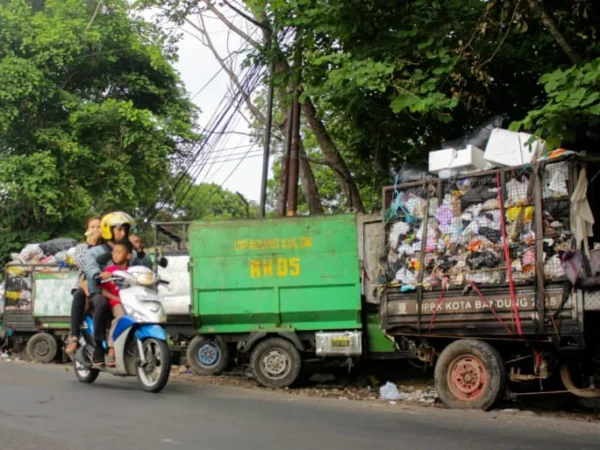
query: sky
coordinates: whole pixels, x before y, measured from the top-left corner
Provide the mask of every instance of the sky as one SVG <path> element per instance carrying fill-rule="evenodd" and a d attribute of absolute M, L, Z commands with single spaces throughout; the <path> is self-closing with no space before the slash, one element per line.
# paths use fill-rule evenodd
<path fill-rule="evenodd" d="M 175 65 L 181 76 L 187 90 L 195 103 L 201 110 L 199 125 L 205 128 L 227 91 L 229 84 L 229 77 L 224 71 L 219 72 L 221 67 L 210 50 L 197 39 L 199 33 L 187 24 L 183 29 L 183 38 L 179 43 L 179 60 Z M 262 167 L 262 146 L 252 145 L 250 137 L 239 134 L 231 134 L 220 140 L 218 149 L 210 159 L 205 169 L 198 178 L 198 182 L 211 182 L 216 183 L 233 192 L 239 192 L 249 200 L 259 201 Z M 223 57 L 243 47 L 243 40 L 232 32 L 216 17 L 210 19 L 207 14 L 205 23 L 213 43 Z M 237 125 L 231 129 L 241 133 L 249 133 L 246 121 L 239 115 Z M 244 115 L 249 118 L 248 112 L 244 109 Z"/>

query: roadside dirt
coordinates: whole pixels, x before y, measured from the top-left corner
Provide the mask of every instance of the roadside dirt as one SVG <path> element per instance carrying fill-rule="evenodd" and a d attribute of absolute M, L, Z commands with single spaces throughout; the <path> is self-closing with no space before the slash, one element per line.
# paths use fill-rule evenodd
<path fill-rule="evenodd" d="M 436 395 L 431 373 L 404 366 L 402 371 L 381 371 L 376 368 L 367 374 L 351 377 L 335 376 L 325 373 L 316 373 L 307 381 L 297 386 L 283 390 L 286 395 L 315 397 L 376 403 L 390 405 L 408 405 L 438 408 L 445 408 Z M 489 414 L 509 414 L 561 418 L 580 421 L 600 423 L 600 401 L 583 403 L 569 394 L 552 394 L 520 396 L 508 391 L 506 398 Z M 172 369 L 173 378 L 195 383 L 238 387 L 256 390 L 266 390 L 254 380 L 249 372 L 242 370 L 226 373 L 218 377 L 210 376 L 198 376 L 185 366 L 177 366 Z M 395 384 L 401 396 L 399 400 L 386 400 L 381 398 L 379 394 L 380 387 L 389 381 Z"/>

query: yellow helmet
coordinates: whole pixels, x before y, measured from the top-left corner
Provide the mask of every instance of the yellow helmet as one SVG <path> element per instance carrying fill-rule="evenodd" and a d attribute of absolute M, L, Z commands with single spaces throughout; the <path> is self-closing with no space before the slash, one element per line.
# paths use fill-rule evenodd
<path fill-rule="evenodd" d="M 112 228 L 127 225 L 130 229 L 134 227 L 135 223 L 134 219 L 128 214 L 120 211 L 112 212 L 107 214 L 102 218 L 100 227 L 101 229 L 101 236 L 104 240 L 109 241 L 113 239 L 113 233 Z"/>

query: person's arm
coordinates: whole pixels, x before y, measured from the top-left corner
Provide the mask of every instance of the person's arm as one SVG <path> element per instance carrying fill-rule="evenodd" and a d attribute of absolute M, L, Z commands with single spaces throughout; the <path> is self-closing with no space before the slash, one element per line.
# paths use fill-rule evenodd
<path fill-rule="evenodd" d="M 111 253 L 106 249 L 104 245 L 100 245 L 89 249 L 84 255 L 84 271 L 86 278 L 90 295 L 102 292 L 97 284 L 96 279 L 102 272 L 102 268 L 111 259 Z"/>
<path fill-rule="evenodd" d="M 134 251 L 132 255 L 132 259 L 129 265 L 140 265 L 152 269 L 153 267 L 152 261 L 149 255 L 144 252 L 141 240 L 137 235 L 130 236 L 130 241 L 134 247 Z"/>
<path fill-rule="evenodd" d="M 85 279 L 83 278 L 79 278 L 78 283 L 78 287 L 84 292 L 86 297 L 89 297 L 89 292 L 88 285 Z"/>
<path fill-rule="evenodd" d="M 84 256 L 89 247 L 88 243 L 83 243 L 76 246 L 74 258 L 74 262 L 76 266 L 79 270 L 80 272 L 84 272 L 85 268 L 85 263 Z"/>
<path fill-rule="evenodd" d="M 130 265 L 133 266 L 144 266 L 151 269 L 153 268 L 152 260 L 151 260 L 150 256 L 142 252 L 140 256 L 134 249 L 134 251 L 132 255 L 132 259 Z"/>
<path fill-rule="evenodd" d="M 107 290 L 106 289 L 102 289 L 102 295 L 109 300 L 117 301 L 120 302 L 120 298 L 111 293 Z"/>

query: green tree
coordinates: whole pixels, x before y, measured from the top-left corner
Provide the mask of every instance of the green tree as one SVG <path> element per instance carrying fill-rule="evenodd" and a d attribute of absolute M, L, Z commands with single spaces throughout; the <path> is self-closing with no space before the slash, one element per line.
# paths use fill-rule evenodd
<path fill-rule="evenodd" d="M 194 132 L 195 110 L 171 64 L 175 57 L 175 50 L 170 41 L 155 26 L 129 14 L 126 0 L 48 0 L 44 1 L 0 0 L 0 153 L 0 254 L 5 254 L 30 240 L 41 240 L 54 235 L 80 234 L 86 215 L 117 209 L 132 211 L 151 211 L 156 203 L 159 190 L 181 166 L 197 136 Z"/>
<path fill-rule="evenodd" d="M 205 183 L 191 186 L 185 198 L 182 202 L 175 215 L 178 220 L 190 221 L 193 220 L 219 220 L 249 218 L 254 218 L 258 217 L 258 206 L 255 202 L 250 202 L 246 205 L 244 198 L 237 194 L 223 188 L 217 184 L 213 183 Z"/>

